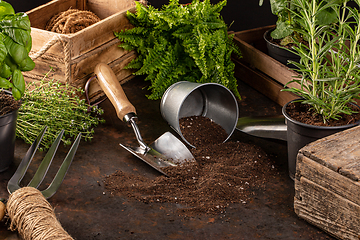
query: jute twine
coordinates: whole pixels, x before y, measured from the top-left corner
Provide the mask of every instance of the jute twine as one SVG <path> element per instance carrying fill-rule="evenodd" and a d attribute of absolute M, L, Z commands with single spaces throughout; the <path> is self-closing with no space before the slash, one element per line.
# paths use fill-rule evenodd
<path fill-rule="evenodd" d="M 46 30 L 63 34 L 68 34 L 75 33 L 95 23 L 100 21 L 100 18 L 92 12 L 84 10 L 72 9 L 68 10 L 60 13 L 52 17 L 49 21 L 45 29 Z"/>
<path fill-rule="evenodd" d="M 7 205 L 7 213 L 11 220 L 10 230 L 14 231 L 17 230 L 21 237 L 25 240 L 74 240 L 63 228 L 57 219 L 53 209 L 49 202 L 44 197 L 38 189 L 31 187 L 25 187 L 19 189 L 10 195 Z"/>

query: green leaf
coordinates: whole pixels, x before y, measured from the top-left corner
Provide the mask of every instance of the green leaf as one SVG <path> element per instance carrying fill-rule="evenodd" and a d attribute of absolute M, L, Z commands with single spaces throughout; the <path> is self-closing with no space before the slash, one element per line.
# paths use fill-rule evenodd
<path fill-rule="evenodd" d="M 19 69 L 22 71 L 29 71 L 33 70 L 35 66 L 35 62 L 28 56 L 19 64 Z"/>
<path fill-rule="evenodd" d="M 0 88 L 8 89 L 13 87 L 13 84 L 8 80 L 4 78 L 0 77 Z"/>
<path fill-rule="evenodd" d="M 8 37 L 6 37 L 4 41 L 4 43 L 6 46 L 8 52 L 11 57 L 16 64 L 20 64 L 28 55 L 28 53 L 25 47 L 13 41 L 12 38 Z"/>
<path fill-rule="evenodd" d="M 293 33 L 293 29 L 292 28 L 288 23 L 284 22 L 280 22 L 278 21 L 276 25 L 276 27 L 271 33 L 271 37 L 275 39 L 279 39 L 284 38 L 287 36 L 291 35 Z"/>
<path fill-rule="evenodd" d="M 279 13 L 280 12 L 284 10 L 285 8 L 286 10 L 286 0 L 270 0 L 270 2 L 271 10 L 274 15 L 278 15 Z"/>
<path fill-rule="evenodd" d="M 26 13 L 18 13 L 14 15 L 6 15 L 2 21 L 0 21 L 0 29 L 2 29 L 4 34 L 8 35 L 14 41 L 23 46 L 27 46 L 31 40 L 31 30 L 30 21 Z"/>
<path fill-rule="evenodd" d="M 10 68 L 4 61 L 0 68 L 0 77 L 5 78 L 6 78 L 6 79 L 10 77 L 12 73 Z"/>
<path fill-rule="evenodd" d="M 1 41 L 0 44 L 0 63 L 4 61 L 7 54 L 7 50 L 5 45 L 3 41 Z"/>
<path fill-rule="evenodd" d="M 0 17 L 4 16 L 5 15 L 10 15 L 15 14 L 15 12 L 13 8 L 10 3 L 5 2 L 0 0 Z"/>
<path fill-rule="evenodd" d="M 15 100 L 17 100 L 21 99 L 22 95 L 20 91 L 16 87 L 12 87 L 12 94 Z"/>
<path fill-rule="evenodd" d="M 20 93 L 20 97 L 24 94 L 25 90 L 25 81 L 22 73 L 19 69 L 15 69 L 17 70 L 14 70 L 12 76 L 12 80 L 14 87 L 18 89 Z"/>

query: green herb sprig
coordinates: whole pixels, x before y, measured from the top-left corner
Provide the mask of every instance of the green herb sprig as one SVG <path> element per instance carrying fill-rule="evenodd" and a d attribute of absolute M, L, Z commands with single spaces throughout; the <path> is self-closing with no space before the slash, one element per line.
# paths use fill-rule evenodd
<path fill-rule="evenodd" d="M 290 91 L 298 95 L 302 98 L 301 102 L 305 104 L 309 104 L 316 112 L 322 116 L 324 123 L 332 118 L 336 120 L 340 118 L 340 113 L 347 114 L 351 114 L 355 112 L 347 105 L 359 98 L 360 90 L 360 23 L 359 13 L 360 1 L 356 0 L 356 7 L 350 7 L 347 0 L 338 2 L 334 1 L 330 2 L 326 1 L 310 0 L 291 0 L 298 8 L 300 12 L 293 12 L 301 21 L 302 29 L 298 29 L 305 37 L 308 41 L 308 45 L 298 42 L 296 47 L 292 51 L 301 57 L 300 63 L 290 62 L 297 67 L 296 71 L 300 73 L 299 77 L 290 81 L 300 83 L 301 88 L 293 88 L 285 89 L 285 91 Z M 317 20 L 322 10 L 331 8 L 337 14 L 336 24 L 326 24 Z"/>
<path fill-rule="evenodd" d="M 75 88 L 67 84 L 60 83 L 52 79 L 45 80 L 45 78 L 36 83 L 31 83 L 27 85 L 27 89 L 22 99 L 22 104 L 19 110 L 16 131 L 16 136 L 31 144 L 35 139 L 44 126 L 48 126 L 47 131 L 41 143 L 40 150 L 45 150 L 49 148 L 60 131 L 64 128 L 64 135 L 62 140 L 65 145 L 70 145 L 75 137 L 81 132 L 84 140 L 88 141 L 93 138 L 94 128 L 99 124 L 105 121 L 97 116 L 103 114 L 103 109 L 96 107 L 92 107 L 90 113 L 88 112 L 89 106 L 84 99 L 80 99 L 78 94 L 82 94 L 84 90 Z"/>
<path fill-rule="evenodd" d="M 241 98 L 237 88 L 237 81 L 234 75 L 235 64 L 231 60 L 231 55 L 235 54 L 241 58 L 241 52 L 232 40 L 234 35 L 227 32 L 227 27 L 220 15 L 220 11 L 226 4 L 226 0 L 213 5 L 207 0 L 202 1 L 194 0 L 187 5 L 179 4 L 179 0 L 170 0 L 169 5 L 163 5 L 160 10 L 151 6 L 145 6 L 136 1 L 136 13 L 127 12 L 128 18 L 135 28 L 123 30 L 115 34 L 123 43 L 119 46 L 127 50 L 136 50 L 139 56 L 128 64 L 125 68 L 137 69 L 136 75 L 148 75 L 145 79 L 151 81 L 149 89 L 153 92 L 147 98 L 155 100 L 161 98 L 166 89 L 171 85 L 179 81 L 186 81 L 203 83 L 208 82 L 215 82 L 223 85 L 233 91 L 238 98 Z"/>

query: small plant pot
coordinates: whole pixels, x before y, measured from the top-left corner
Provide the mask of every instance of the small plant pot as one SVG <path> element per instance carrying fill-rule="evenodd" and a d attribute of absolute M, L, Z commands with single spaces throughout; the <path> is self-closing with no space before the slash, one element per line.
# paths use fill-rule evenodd
<path fill-rule="evenodd" d="M 286 112 L 286 108 L 292 101 L 283 106 L 282 111 L 283 114 L 286 119 L 287 131 L 287 139 L 288 161 L 288 166 L 290 178 L 294 180 L 296 171 L 296 162 L 298 151 L 306 145 L 312 142 L 325 137 L 339 132 L 353 127 L 359 125 L 360 122 L 358 122 L 351 124 L 340 126 L 326 127 L 328 126 L 316 126 L 302 123 L 295 120 L 290 117 Z"/>
<path fill-rule="evenodd" d="M 288 60 L 291 60 L 297 62 L 301 61 L 299 56 L 280 46 L 271 42 L 270 39 L 271 39 L 270 32 L 274 30 L 273 28 L 268 30 L 264 33 L 264 39 L 265 39 L 268 52 L 268 55 L 275 59 L 281 63 L 292 68 L 295 66 L 291 64 L 288 64 Z"/>
<path fill-rule="evenodd" d="M 16 128 L 18 112 L 18 109 L 0 117 L 0 151 L 1 155 L 0 160 L 0 172 L 2 172 L 8 169 L 14 158 L 15 145 L 16 135 Z M 12 94 L 10 92 L 6 91 L 8 94 Z"/>

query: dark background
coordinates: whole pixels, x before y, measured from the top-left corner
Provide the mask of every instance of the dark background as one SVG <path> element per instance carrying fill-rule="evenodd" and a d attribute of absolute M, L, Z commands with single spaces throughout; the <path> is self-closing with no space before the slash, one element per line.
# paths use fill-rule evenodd
<path fill-rule="evenodd" d="M 269 3 L 269 1 L 264 1 L 264 5 L 260 7 L 257 0 L 227 0 L 227 4 L 222 10 L 221 14 L 225 22 L 229 26 L 229 30 L 235 31 L 239 31 L 268 25 L 275 24 L 276 20 L 275 16 L 271 14 Z M 50 1 L 46 0 L 7 0 L 14 8 L 16 12 L 25 12 L 46 3 Z M 154 7 L 159 8 L 164 4 L 168 4 L 169 0 L 149 0 L 148 3 Z M 186 3 L 191 2 L 188 0 L 180 0 L 180 3 Z M 211 2 L 214 4 L 220 1 L 218 0 L 212 0 Z"/>

